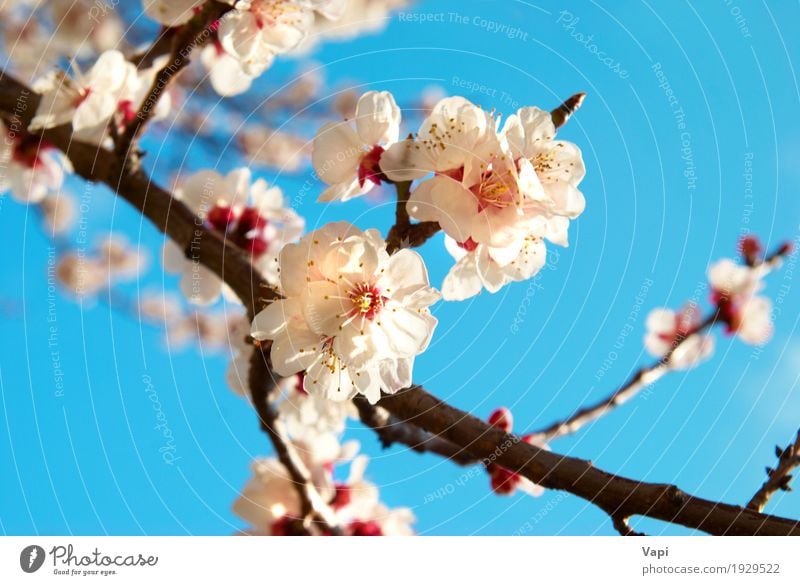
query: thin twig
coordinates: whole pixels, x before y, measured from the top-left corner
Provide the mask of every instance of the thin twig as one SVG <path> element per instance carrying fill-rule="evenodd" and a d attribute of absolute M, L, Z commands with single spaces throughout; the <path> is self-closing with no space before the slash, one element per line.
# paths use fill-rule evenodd
<path fill-rule="evenodd" d="M 675 339 L 669 351 L 659 360 L 649 366 L 639 369 L 628 381 L 605 398 L 589 406 L 580 409 L 570 416 L 532 434 L 546 442 L 575 433 L 588 424 L 600 418 L 617 407 L 627 402 L 645 388 L 651 385 L 672 370 L 670 361 L 674 354 L 684 343 L 687 339 L 708 329 L 719 322 L 719 312 L 715 309 L 699 324 L 689 332 Z M 778 266 L 781 262 L 784 256 L 791 252 L 791 248 L 782 245 L 764 259 L 761 264 L 765 269 L 770 270 Z"/>
<path fill-rule="evenodd" d="M 800 429 L 794 441 L 782 449 L 780 446 L 776 446 L 776 455 L 778 459 L 778 465 L 774 468 L 767 467 L 766 471 L 768 478 L 747 504 L 747 508 L 760 513 L 773 495 L 779 491 L 791 491 L 790 483 L 793 478 L 792 472 L 800 466 Z"/>
<path fill-rule="evenodd" d="M 279 419 L 277 413 L 269 401 L 270 394 L 277 384 L 269 363 L 268 356 L 257 346 L 252 353 L 248 378 L 252 401 L 259 418 L 261 428 L 273 444 L 276 455 L 291 477 L 300 499 L 304 523 L 314 521 L 328 534 L 341 534 L 335 516 L 329 505 L 324 501 L 312 481 L 310 473 L 293 444 L 286 433 L 283 423 Z"/>
<path fill-rule="evenodd" d="M 668 353 L 652 365 L 639 369 L 625 384 L 613 391 L 610 395 L 596 403 L 580 409 L 566 419 L 558 421 L 543 429 L 531 433 L 546 442 L 574 433 L 586 425 L 598 419 L 610 411 L 628 401 L 642 390 L 655 382 L 670 370 L 670 360 L 676 350 L 688 339 L 693 335 L 701 333 L 716 323 L 718 319 L 718 311 L 714 311 L 686 335 L 676 339 Z"/>
<path fill-rule="evenodd" d="M 168 61 L 157 73 L 146 96 L 133 119 L 125 128 L 116 143 L 116 153 L 124 159 L 129 159 L 134 168 L 138 162 L 138 156 L 133 156 L 132 148 L 154 114 L 158 102 L 173 80 L 190 62 L 190 56 L 194 49 L 201 47 L 212 38 L 216 22 L 232 7 L 218 1 L 208 1 L 203 7 L 187 24 L 181 27 L 172 39 L 170 56 Z"/>

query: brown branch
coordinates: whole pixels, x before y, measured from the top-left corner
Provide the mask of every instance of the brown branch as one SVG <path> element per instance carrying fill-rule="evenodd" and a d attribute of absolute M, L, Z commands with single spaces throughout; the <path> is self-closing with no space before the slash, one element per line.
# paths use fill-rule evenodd
<path fill-rule="evenodd" d="M 254 407 L 258 415 L 261 428 L 271 441 L 277 457 L 289 474 L 300 498 L 304 525 L 314 520 L 326 534 L 341 534 L 334 513 L 328 504 L 324 501 L 312 481 L 310 473 L 287 434 L 282 423 L 278 418 L 278 414 L 270 403 L 270 395 L 276 387 L 278 382 L 273 373 L 266 353 L 260 347 L 254 347 L 250 361 L 248 380 Z"/>
<path fill-rule="evenodd" d="M 608 473 L 597 468 L 590 462 L 544 450 L 511 435 L 441 401 L 417 385 L 384 398 L 378 403 L 400 419 L 466 448 L 471 453 L 487 462 L 496 463 L 529 479 L 535 483 L 547 488 L 567 491 L 596 505 L 612 517 L 644 516 L 669 522 L 717 535 L 800 535 L 800 521 L 760 514 L 751 510 L 694 497 L 672 485 L 641 482 Z"/>
<path fill-rule="evenodd" d="M 633 530 L 629 524 L 628 519 L 622 516 L 617 515 L 611 517 L 612 522 L 613 526 L 621 536 L 646 536 L 646 534 Z"/>
<path fill-rule="evenodd" d="M 596 469 L 590 462 L 542 450 L 439 400 L 418 387 L 413 387 L 381 400 L 380 405 L 404 423 L 415 425 L 433 435 L 465 448 L 473 457 L 495 462 L 547 488 L 566 491 L 595 504 L 613 517 L 647 516 L 715 534 L 758 535 L 800 535 L 800 522 L 758 513 L 754 511 L 693 497 L 670 485 L 639 482 Z M 76 173 L 88 181 L 103 182 L 125 199 L 180 245 L 188 248 L 199 231 L 197 251 L 193 256 L 223 279 L 239 296 L 251 316 L 261 308 L 261 295 L 268 299 L 276 297 L 261 275 L 254 271 L 248 256 L 234 247 L 227 247 L 221 237 L 197 224 L 195 215 L 184 205 L 172 199 L 170 194 L 156 185 L 141 171 L 129 172 L 115 154 L 96 147 L 72 141 L 69 128 L 62 127 L 45 131 L 44 136 L 49 142 L 64 151 L 72 162 Z M 0 114 L 30 119 L 40 98 L 4 74 L 0 74 Z M 29 106 L 24 113 L 19 113 L 20 99 Z"/>
<path fill-rule="evenodd" d="M 467 465 L 475 463 L 479 460 L 469 454 L 465 449 L 438 436 L 427 432 L 411 424 L 404 423 L 391 416 L 382 407 L 371 405 L 363 396 L 359 396 L 354 399 L 362 423 L 374 430 L 384 449 L 396 443 L 406 445 L 416 452 L 421 453 L 430 452 L 441 456 L 459 465 Z"/>
<path fill-rule="evenodd" d="M 747 508 L 760 513 L 773 495 L 779 491 L 791 491 L 790 483 L 793 477 L 792 472 L 800 466 L 800 429 L 794 441 L 782 449 L 780 446 L 776 446 L 776 455 L 778 459 L 778 465 L 773 469 L 768 467 L 766 471 L 768 478 L 747 504 Z"/>
<path fill-rule="evenodd" d="M 130 156 L 132 165 L 138 164 L 138 156 L 133 157 L 131 150 L 153 115 L 159 100 L 168 88 L 173 79 L 190 63 L 190 56 L 194 49 L 203 46 L 214 33 L 215 24 L 232 6 L 213 0 L 205 3 L 200 11 L 187 23 L 179 28 L 172 36 L 171 48 L 168 62 L 157 73 L 145 98 L 135 116 L 122 133 L 116 143 L 116 153 L 123 158 Z M 154 51 L 160 45 L 158 40 L 150 50 Z"/>
<path fill-rule="evenodd" d="M 677 338 L 668 352 L 660 360 L 649 366 L 639 369 L 628 381 L 605 398 L 594 404 L 580 409 L 566 419 L 558 421 L 543 429 L 536 431 L 532 434 L 547 442 L 576 432 L 588 424 L 598 419 L 610 411 L 628 401 L 642 390 L 655 382 L 670 370 L 670 360 L 676 350 L 688 339 L 693 335 L 698 334 L 714 325 L 718 318 L 718 312 L 714 311 L 687 335 Z"/>

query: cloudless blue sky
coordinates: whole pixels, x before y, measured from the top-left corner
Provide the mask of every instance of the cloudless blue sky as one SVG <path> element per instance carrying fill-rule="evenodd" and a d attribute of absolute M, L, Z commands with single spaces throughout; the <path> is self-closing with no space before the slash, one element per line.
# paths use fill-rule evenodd
<path fill-rule="evenodd" d="M 800 236 L 800 102 L 797 77 L 799 6 L 789 2 L 570 2 L 550 2 L 421 0 L 407 12 L 393 15 L 385 32 L 321 46 L 311 56 L 333 88 L 389 89 L 406 105 L 434 85 L 507 115 L 522 104 L 551 108 L 576 91 L 588 92 L 584 106 L 559 134 L 583 148 L 587 211 L 571 225 L 569 249 L 558 249 L 538 278 L 460 303 L 440 303 L 433 309 L 440 322 L 430 349 L 416 361 L 415 378 L 438 396 L 483 418 L 501 404 L 513 409 L 517 432 L 535 430 L 610 392 L 649 359 L 641 344 L 647 310 L 659 306 L 678 307 L 693 295 L 706 304 L 705 271 L 714 259 L 734 255 L 737 239 L 747 230 L 760 235 L 768 248 Z M 7 534 L 226 534 L 243 526 L 229 508 L 248 475 L 251 458 L 270 452 L 250 407 L 224 385 L 226 358 L 201 348 L 166 351 L 162 332 L 110 311 L 106 306 L 48 295 L 48 244 L 34 211 L 5 198 L 0 199 L 0 231 L 4 236 L 0 370 L 0 478 L 0 531 Z M 764 479 L 764 466 L 774 464 L 774 444 L 786 444 L 800 425 L 800 391 L 798 387 L 800 295 L 792 278 L 793 265 L 769 277 L 766 294 L 780 302 L 773 341 L 761 351 L 720 335 L 715 358 L 693 371 L 671 374 L 645 393 L 573 437 L 555 441 L 553 450 L 594 461 L 602 469 L 647 481 L 674 482 L 695 495 L 743 505 Z M 542 498 L 493 496 L 485 474 L 396 447 L 382 452 L 374 436 L 354 422 L 349 432 L 373 458 L 367 471 L 389 505 L 412 507 L 421 534 L 614 534 L 605 515 L 583 500 L 550 490 Z M 164 237 L 106 189 L 70 182 L 73 197 L 85 196 L 90 240 L 111 230 L 151 251 L 151 265 L 140 286 L 128 285 L 130 295 L 154 286 L 175 289 L 175 277 L 162 275 L 156 256 Z M 302 190 L 310 171 L 292 176 L 253 170 L 280 185 L 312 228 L 339 218 L 386 231 L 392 218 L 391 196 L 326 206 L 314 203 L 320 184 Z M 242 163 L 231 150 L 199 151 L 154 128 L 147 161 L 160 181 L 211 165 L 226 171 Z M 175 439 L 177 463 L 166 465 L 145 380 L 152 381 Z M 421 249 L 438 287 L 451 262 L 438 236 Z M 800 493 L 778 494 L 767 508 L 772 513 L 800 518 Z M 302 64 L 285 58 L 260 83 L 289 78 Z M 683 529 L 637 518 L 633 525 L 654 534 L 686 534 Z M 64 396 L 56 396 L 53 349 L 63 371 Z M 746 160 L 752 161 L 752 198 L 746 197 Z M 669 104 L 665 79 L 677 101 Z"/>

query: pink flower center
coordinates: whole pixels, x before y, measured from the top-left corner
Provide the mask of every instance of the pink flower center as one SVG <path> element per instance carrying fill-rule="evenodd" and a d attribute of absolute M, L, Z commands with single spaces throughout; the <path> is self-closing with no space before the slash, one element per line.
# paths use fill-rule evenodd
<path fill-rule="evenodd" d="M 127 99 L 119 102 L 118 105 L 118 110 L 122 115 L 123 120 L 125 124 L 130 123 L 136 117 L 137 111 L 134 107 L 133 100 Z"/>
<path fill-rule="evenodd" d="M 383 536 L 383 532 L 377 522 L 373 521 L 366 521 L 356 520 L 351 523 L 349 527 L 351 536 Z"/>
<path fill-rule="evenodd" d="M 271 528 L 271 532 L 273 536 L 306 536 L 308 533 L 303 526 L 302 520 L 301 519 L 286 515 L 274 522 Z"/>
<path fill-rule="evenodd" d="M 359 184 L 362 188 L 367 180 L 376 185 L 380 185 L 383 178 L 385 178 L 380 168 L 379 164 L 381 156 L 385 149 L 377 144 L 372 149 L 363 156 L 358 168 L 358 178 Z"/>
<path fill-rule="evenodd" d="M 269 222 L 254 208 L 248 207 L 238 211 L 223 203 L 218 203 L 209 212 L 207 216 L 207 222 L 214 230 L 225 235 L 227 240 L 251 254 L 254 258 L 258 258 L 266 252 L 269 246 L 265 233 L 265 228 Z"/>
<path fill-rule="evenodd" d="M 73 103 L 73 107 L 77 108 L 79 106 L 91 95 L 92 91 L 92 87 L 85 87 L 80 90 L 78 94 Z"/>
<path fill-rule="evenodd" d="M 516 204 L 517 196 L 517 187 L 516 178 L 509 172 L 500 174 L 490 170 L 482 176 L 481 181 L 470 189 L 477 199 L 479 210 L 490 208 L 502 209 Z"/>
<path fill-rule="evenodd" d="M 503 495 L 509 495 L 513 493 L 521 480 L 521 476 L 517 473 L 508 470 L 497 465 L 491 464 L 488 469 L 490 476 L 491 488 L 496 494 Z"/>
<path fill-rule="evenodd" d="M 470 236 L 468 239 L 463 242 L 457 242 L 457 245 L 468 252 L 472 252 L 477 249 L 478 243 L 474 241 Z"/>
<path fill-rule="evenodd" d="M 335 494 L 330 504 L 333 509 L 337 510 L 349 505 L 352 499 L 350 487 L 345 484 L 337 483 L 335 486 Z"/>
<path fill-rule="evenodd" d="M 43 163 L 40 154 L 53 146 L 38 137 L 27 134 L 19 135 L 8 135 L 13 141 L 12 160 L 20 165 L 35 169 L 39 168 Z"/>
<path fill-rule="evenodd" d="M 351 315 L 356 315 L 360 314 L 371 321 L 380 311 L 388 299 L 381 295 L 381 291 L 373 285 L 366 283 L 361 283 L 352 289 L 349 293 L 349 297 L 353 305 Z"/>

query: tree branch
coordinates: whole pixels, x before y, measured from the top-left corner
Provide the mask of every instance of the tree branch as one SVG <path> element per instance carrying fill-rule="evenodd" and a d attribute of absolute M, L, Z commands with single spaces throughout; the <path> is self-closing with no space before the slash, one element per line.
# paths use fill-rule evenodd
<path fill-rule="evenodd" d="M 205 44 L 214 33 L 215 24 L 232 6 L 213 0 L 205 3 L 198 13 L 187 23 L 176 30 L 170 35 L 172 39 L 169 60 L 163 68 L 157 73 L 145 98 L 135 116 L 116 141 L 116 152 L 123 159 L 132 155 L 131 149 L 152 117 L 159 100 L 168 88 L 171 82 L 190 62 L 190 56 L 193 50 Z M 145 55 L 155 54 L 163 44 L 157 40 Z M 138 164 L 138 157 L 131 157 L 132 165 Z"/>
<path fill-rule="evenodd" d="M 800 535 L 800 522 L 758 513 L 754 511 L 702 499 L 686 494 L 674 486 L 639 482 L 596 469 L 590 462 L 542 450 L 443 402 L 415 386 L 381 400 L 380 404 L 401 421 L 417 426 L 431 434 L 463 447 L 474 457 L 497 463 L 545 487 L 566 491 L 595 504 L 613 517 L 647 516 L 715 534 L 754 535 Z M 126 169 L 119 157 L 104 149 L 72 141 L 69 127 L 46 130 L 44 137 L 69 157 L 78 175 L 89 181 L 103 182 L 128 201 L 181 246 L 188 247 L 199 232 L 197 251 L 192 256 L 216 273 L 236 292 L 251 316 L 261 308 L 263 300 L 275 299 L 276 295 L 252 266 L 248 256 L 197 222 L 196 217 L 185 205 L 172 199 L 169 193 L 156 185 L 140 170 L 133 172 Z M 38 105 L 39 97 L 5 74 L 0 74 L 0 114 L 29 120 Z M 29 107 L 20 114 L 20 99 Z"/>
<path fill-rule="evenodd" d="M 667 354 L 654 364 L 640 369 L 624 384 L 605 398 L 594 404 L 583 408 L 577 411 L 569 418 L 556 422 L 545 428 L 532 434 L 547 442 L 576 432 L 586 425 L 598 419 L 610 411 L 631 399 L 643 389 L 655 382 L 671 370 L 669 362 L 675 351 L 691 336 L 700 333 L 714 325 L 718 318 L 718 312 L 714 311 L 708 316 L 690 333 L 677 339 Z"/>
<path fill-rule="evenodd" d="M 794 441 L 782 449 L 776 445 L 776 455 L 778 459 L 778 465 L 773 469 L 768 467 L 766 471 L 768 478 L 747 504 L 747 508 L 753 510 L 761 512 L 772 496 L 779 491 L 791 491 L 790 483 L 793 477 L 792 472 L 800 466 L 800 429 Z"/>
<path fill-rule="evenodd" d="M 639 369 L 628 381 L 605 398 L 594 404 L 580 409 L 568 418 L 554 423 L 547 427 L 531 434 L 546 442 L 574 433 L 631 399 L 643 389 L 653 384 L 671 370 L 670 361 L 675 352 L 688 339 L 694 335 L 699 334 L 712 327 L 719 322 L 719 312 L 715 309 L 697 326 L 691 331 L 681 337 L 677 337 L 669 351 L 660 360 L 649 366 Z M 792 248 L 782 245 L 764 259 L 761 263 L 766 269 L 771 270 L 780 264 L 784 256 L 791 252 Z"/>
<path fill-rule="evenodd" d="M 277 457 L 289 474 L 300 498 L 304 524 L 315 520 L 327 534 L 341 534 L 333 511 L 322 498 L 311 479 L 310 473 L 285 431 L 283 424 L 269 401 L 270 395 L 277 385 L 278 381 L 275 377 L 270 366 L 268 357 L 261 348 L 255 347 L 251 357 L 248 379 L 253 404 L 259 418 L 261 428 L 271 441 Z"/>
<path fill-rule="evenodd" d="M 761 514 L 743 508 L 702 499 L 688 494 L 673 485 L 641 482 L 608 473 L 597 468 L 590 462 L 543 450 L 480 420 L 439 400 L 417 385 L 381 399 L 379 404 L 400 419 L 416 425 L 455 444 L 463 445 L 475 456 L 520 474 L 537 484 L 547 488 L 567 491 L 596 505 L 611 517 L 645 516 L 681 525 L 716 535 L 800 535 L 800 521 Z"/>
<path fill-rule="evenodd" d="M 459 465 L 467 465 L 476 463 L 478 459 L 468 453 L 465 449 L 438 436 L 427 432 L 414 425 L 402 422 L 391 416 L 382 407 L 371 405 L 363 396 L 359 396 L 354 399 L 362 423 L 374 430 L 381 442 L 384 449 L 395 443 L 404 444 L 416 452 L 421 453 L 430 452 L 441 456 Z"/>

